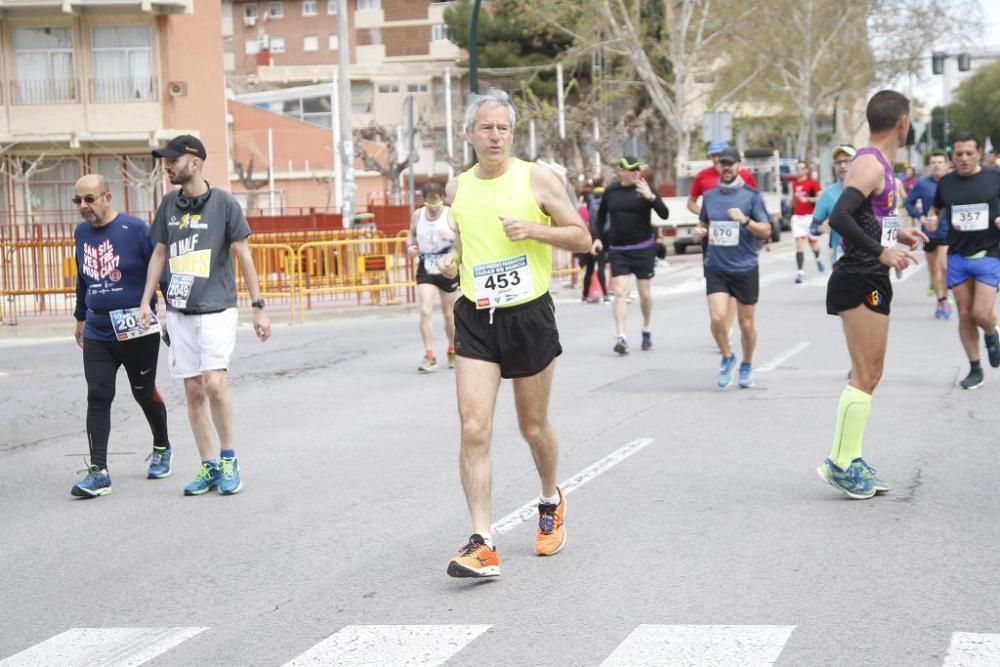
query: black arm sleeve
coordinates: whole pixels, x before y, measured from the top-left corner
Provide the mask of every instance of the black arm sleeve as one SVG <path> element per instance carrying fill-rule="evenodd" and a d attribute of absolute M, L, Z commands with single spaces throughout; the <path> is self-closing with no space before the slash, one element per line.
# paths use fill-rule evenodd
<path fill-rule="evenodd" d="M 669 213 L 668 209 L 659 195 L 655 195 L 655 189 L 654 192 L 655 197 L 651 204 L 652 208 L 662 220 L 668 219 Z"/>
<path fill-rule="evenodd" d="M 609 234 L 609 227 L 607 219 L 608 215 L 608 201 L 610 193 L 610 189 L 604 191 L 598 210 L 596 224 L 594 227 L 595 232 L 594 236 L 602 241 L 602 245 L 606 246 L 610 243 Z"/>
<path fill-rule="evenodd" d="M 74 318 L 78 321 L 84 321 L 86 318 L 86 285 L 83 279 L 80 275 L 78 270 L 76 285 L 76 301 L 74 313 Z"/>
<path fill-rule="evenodd" d="M 853 187 L 847 187 L 839 197 L 830 217 L 830 226 L 854 246 L 877 257 L 881 255 L 883 248 L 879 242 L 866 234 L 854 219 L 853 215 L 865 205 L 866 197 L 857 189 Z"/>

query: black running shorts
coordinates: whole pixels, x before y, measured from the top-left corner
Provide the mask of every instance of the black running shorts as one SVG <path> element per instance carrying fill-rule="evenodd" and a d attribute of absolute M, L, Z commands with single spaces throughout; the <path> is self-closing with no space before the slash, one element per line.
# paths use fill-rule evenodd
<path fill-rule="evenodd" d="M 454 307 L 455 321 L 455 351 L 458 356 L 499 364 L 502 378 L 516 378 L 533 376 L 545 369 L 562 351 L 555 319 L 555 307 L 550 294 L 546 294 L 529 302 L 505 308 L 496 308 L 491 316 L 490 309 L 477 309 L 473 303 L 463 296 L 457 299 Z"/>
<path fill-rule="evenodd" d="M 893 291 L 888 274 L 850 273 L 834 270 L 828 279 L 826 304 L 828 314 L 837 315 L 844 311 L 863 305 L 869 309 L 880 314 L 889 315 Z"/>
<path fill-rule="evenodd" d="M 458 288 L 460 283 L 458 275 L 453 278 L 449 278 L 441 274 L 431 274 L 427 272 L 422 259 L 417 259 L 416 284 L 430 284 L 447 293 L 454 293 Z"/>
<path fill-rule="evenodd" d="M 612 277 L 634 274 L 637 279 L 653 279 L 656 256 L 656 248 L 654 244 L 647 248 L 630 251 L 617 251 L 610 248 L 608 254 Z"/>
<path fill-rule="evenodd" d="M 947 250 L 947 240 L 931 240 L 923 244 L 923 250 L 926 252 L 931 252 L 935 251 L 938 247 L 943 247 Z"/>
<path fill-rule="evenodd" d="M 759 272 L 756 266 L 753 270 L 745 272 L 721 272 L 706 268 L 705 271 L 707 294 L 720 293 L 727 293 L 736 298 L 740 304 L 753 305 L 757 303 L 759 296 Z"/>

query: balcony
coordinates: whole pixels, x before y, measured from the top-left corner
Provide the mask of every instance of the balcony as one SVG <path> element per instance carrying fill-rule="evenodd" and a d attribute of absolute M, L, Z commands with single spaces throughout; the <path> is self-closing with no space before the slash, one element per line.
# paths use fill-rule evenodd
<path fill-rule="evenodd" d="M 191 14 L 193 10 L 193 0 L 0 0 L 0 11 L 12 16 L 45 14 L 81 14 L 88 11 L 109 9 L 117 13 L 148 14 Z"/>
<path fill-rule="evenodd" d="M 80 101 L 79 81 L 75 78 L 57 79 L 22 79 L 11 82 L 11 99 L 13 104 L 22 105 L 54 104 L 63 103 L 72 104 Z"/>
<path fill-rule="evenodd" d="M 89 86 L 90 101 L 97 103 L 114 102 L 144 102 L 157 101 L 159 97 L 159 89 L 157 77 L 140 77 L 107 78 L 89 79 Z"/>

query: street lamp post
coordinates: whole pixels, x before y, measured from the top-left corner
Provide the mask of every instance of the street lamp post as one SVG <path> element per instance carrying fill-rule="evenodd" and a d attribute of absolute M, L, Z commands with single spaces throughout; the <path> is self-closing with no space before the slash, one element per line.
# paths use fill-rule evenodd
<path fill-rule="evenodd" d="M 479 91 L 478 72 L 478 22 L 481 0 L 473 0 L 472 10 L 470 20 L 469 44 L 470 92 L 477 95 Z"/>

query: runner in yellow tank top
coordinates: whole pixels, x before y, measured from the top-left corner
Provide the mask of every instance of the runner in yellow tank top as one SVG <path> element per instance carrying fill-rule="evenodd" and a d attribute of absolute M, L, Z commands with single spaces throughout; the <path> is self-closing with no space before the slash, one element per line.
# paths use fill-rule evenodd
<path fill-rule="evenodd" d="M 465 115 L 466 136 L 476 152 L 478 164 L 448 184 L 447 197 L 458 228 L 454 247 L 439 263 L 444 276 L 461 275 L 461 295 L 455 305 L 457 391 L 461 425 L 460 473 L 473 525 L 473 534 L 448 566 L 448 574 L 455 577 L 484 577 L 500 575 L 500 561 L 491 536 L 491 473 L 490 450 L 493 414 L 501 378 L 512 378 L 520 430 L 531 449 L 540 478 L 539 523 L 534 551 L 543 557 L 557 553 L 565 541 L 565 499 L 556 484 L 558 444 L 546 413 L 556 358 L 561 352 L 549 288 L 553 246 L 578 253 L 590 250 L 590 234 L 558 178 L 550 169 L 511 157 L 516 113 L 505 92 L 492 90 L 472 101 Z"/>

